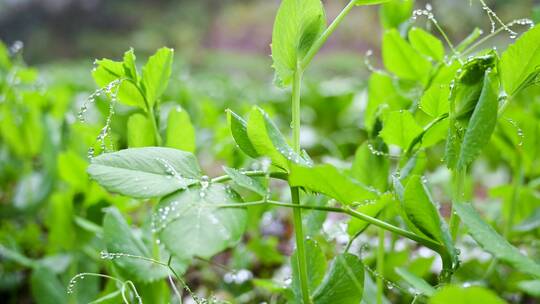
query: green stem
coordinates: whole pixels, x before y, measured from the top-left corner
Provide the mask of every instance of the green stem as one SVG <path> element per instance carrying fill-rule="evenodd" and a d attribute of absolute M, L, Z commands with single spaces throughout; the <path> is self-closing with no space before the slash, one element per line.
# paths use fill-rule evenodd
<path fill-rule="evenodd" d="M 263 177 L 268 175 L 268 172 L 259 170 L 254 170 L 256 171 L 247 171 L 243 172 L 244 175 L 254 177 Z M 232 179 L 229 175 L 222 175 L 224 176 L 219 176 L 212 179 L 210 183 L 221 183 L 229 181 Z M 287 181 L 288 177 L 286 173 L 278 172 L 271 172 L 269 175 L 270 177 Z"/>
<path fill-rule="evenodd" d="M 385 245 L 385 230 L 379 230 L 378 235 L 378 239 L 377 262 L 377 266 L 376 264 L 377 272 L 381 275 L 377 277 L 377 294 L 376 298 L 377 304 L 382 304 L 384 295 L 384 283 L 382 277 L 384 275 Z"/>
<path fill-rule="evenodd" d="M 450 221 L 450 230 L 453 241 L 457 240 L 457 235 L 459 230 L 460 220 L 454 210 L 454 205 L 464 202 L 464 184 L 466 176 L 466 170 L 454 170 L 452 178 L 453 178 L 452 185 L 453 189 L 452 190 L 453 194 L 452 195 L 452 209 Z"/>
<path fill-rule="evenodd" d="M 357 0 L 351 0 L 347 5 L 340 13 L 315 42 L 310 49 L 303 59 L 300 65 L 302 72 L 306 69 L 314 57 L 332 34 L 343 20 L 349 13 L 355 5 Z"/>
<path fill-rule="evenodd" d="M 157 146 L 161 146 L 162 142 L 162 139 L 158 128 L 154 111 L 153 107 L 150 107 L 149 105 L 148 109 L 148 113 L 147 111 L 150 121 L 151 121 L 155 139 L 156 140 L 156 144 Z"/>
<path fill-rule="evenodd" d="M 299 272 L 300 278 L 301 291 L 304 304 L 310 304 L 311 302 L 309 291 L 308 282 L 307 264 L 304 243 L 304 238 L 302 216 L 302 211 L 299 207 L 298 208 L 293 209 L 293 221 L 294 225 L 297 254 L 297 261 L 296 261 Z M 292 87 L 292 128 L 293 148 L 295 152 L 300 153 L 300 128 L 301 124 L 300 109 L 300 98 L 302 74 L 302 70 L 298 61 L 296 71 L 294 77 L 294 81 Z M 291 199 L 293 205 L 300 205 L 300 195 L 298 187 L 291 187 Z"/>
<path fill-rule="evenodd" d="M 305 205 L 298 205 L 269 200 L 267 201 L 259 201 L 234 204 L 220 204 L 212 205 L 213 208 L 243 208 L 251 206 L 269 205 L 299 209 L 304 209 L 322 211 L 346 214 L 388 231 L 399 236 L 407 238 L 425 246 L 439 253 L 444 252 L 444 245 L 432 240 L 403 229 L 378 219 L 359 212 L 348 206 L 340 207 L 317 206 Z"/>

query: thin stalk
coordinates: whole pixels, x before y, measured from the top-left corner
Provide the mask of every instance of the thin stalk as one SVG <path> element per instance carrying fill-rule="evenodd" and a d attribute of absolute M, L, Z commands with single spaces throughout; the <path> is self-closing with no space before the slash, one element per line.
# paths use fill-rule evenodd
<path fill-rule="evenodd" d="M 267 201 L 262 200 L 260 201 L 232 204 L 214 204 L 210 207 L 217 208 L 242 208 L 252 206 L 269 205 L 299 209 L 304 209 L 322 211 L 346 214 L 369 223 L 399 236 L 404 237 L 423 245 L 437 252 L 442 252 L 444 246 L 437 242 L 398 227 L 391 224 L 357 211 L 352 208 L 347 206 L 341 207 L 315 206 L 307 205 L 298 205 L 269 200 Z"/>
<path fill-rule="evenodd" d="M 293 221 L 294 225 L 297 254 L 297 260 L 296 261 L 299 272 L 300 278 L 301 291 L 304 304 L 310 304 L 311 302 L 309 291 L 308 282 L 307 264 L 304 243 L 304 238 L 302 216 L 302 210 L 296 207 L 293 211 Z M 294 77 L 294 81 L 292 87 L 292 128 L 293 148 L 295 152 L 300 153 L 300 128 L 301 124 L 300 111 L 300 98 L 302 74 L 302 70 L 298 61 L 296 71 Z M 300 195 L 298 187 L 290 187 L 292 205 L 300 205 Z"/>
<path fill-rule="evenodd" d="M 455 170 L 452 177 L 453 181 L 452 182 L 452 209 L 450 221 L 450 232 L 453 240 L 455 241 L 459 230 L 460 220 L 454 210 L 454 205 L 464 202 L 464 186 L 466 175 L 466 170 Z"/>
<path fill-rule="evenodd" d="M 314 57 L 332 34 L 343 20 L 350 12 L 355 5 L 357 0 L 351 0 L 347 5 L 333 21 L 315 42 L 310 49 L 303 59 L 300 65 L 302 72 L 306 69 Z"/>
<path fill-rule="evenodd" d="M 384 273 L 385 263 L 385 230 L 378 230 L 378 240 L 377 261 L 376 268 L 378 273 L 382 276 L 376 276 L 377 293 L 376 298 L 377 304 L 382 304 L 384 295 L 384 283 L 382 277 Z"/>
<path fill-rule="evenodd" d="M 153 107 L 149 106 L 148 107 L 148 112 L 147 112 L 152 125 L 153 130 L 156 143 L 157 146 L 161 146 L 162 142 L 162 139 L 160 134 L 159 131 L 156 120 L 157 119 L 155 116 Z"/>
<path fill-rule="evenodd" d="M 247 171 L 243 172 L 244 175 L 252 177 L 264 177 L 268 175 L 273 178 L 284 180 L 286 181 L 288 178 L 287 174 L 279 172 L 271 172 L 269 175 L 267 171 L 255 170 L 253 171 Z M 228 175 L 222 175 L 224 176 L 219 176 L 212 179 L 210 183 L 221 183 L 230 181 L 232 178 Z"/>

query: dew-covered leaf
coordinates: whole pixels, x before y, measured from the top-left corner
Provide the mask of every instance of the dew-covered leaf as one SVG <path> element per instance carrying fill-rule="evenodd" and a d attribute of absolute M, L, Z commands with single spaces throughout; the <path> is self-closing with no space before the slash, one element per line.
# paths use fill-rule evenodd
<path fill-rule="evenodd" d="M 413 140 L 419 136 L 423 131 L 422 127 L 419 126 L 410 112 L 401 110 L 387 113 L 384 119 L 383 129 L 380 133 L 380 135 L 387 144 L 395 145 L 403 149 L 407 149 Z"/>
<path fill-rule="evenodd" d="M 232 111 L 227 109 L 227 114 L 229 126 L 232 135 L 236 143 L 242 151 L 252 158 L 256 158 L 261 155 L 256 151 L 251 142 L 248 136 L 247 129 L 247 122 L 241 117 Z"/>
<path fill-rule="evenodd" d="M 510 45 L 506 51 L 501 55 L 500 69 L 502 84 L 508 95 L 512 96 L 517 93 L 531 75 L 540 73 L 540 25 L 537 25 L 521 36 L 514 44 Z"/>
<path fill-rule="evenodd" d="M 169 113 L 167 126 L 166 141 L 166 146 L 169 147 L 189 152 L 194 153 L 196 149 L 196 138 L 195 129 L 192 124 L 191 119 L 189 115 L 185 110 L 178 106 L 172 109 Z"/>
<path fill-rule="evenodd" d="M 376 149 L 367 142 L 365 142 L 357 149 L 351 170 L 351 175 L 363 184 L 374 188 L 382 192 L 386 191 L 388 186 L 389 160 L 384 156 L 378 155 L 370 149 Z"/>
<path fill-rule="evenodd" d="M 470 165 L 488 143 L 495 128 L 497 121 L 499 84 L 496 73 L 488 70 L 484 79 L 484 83 L 481 95 L 468 124 L 466 129 L 461 147 L 458 163 L 457 164 L 458 168 L 463 169 Z"/>
<path fill-rule="evenodd" d="M 445 52 L 444 47 L 441 41 L 437 38 L 431 34 L 420 28 L 414 27 L 408 32 L 408 37 L 412 47 L 416 50 L 422 54 L 431 58 L 436 61 L 443 61 Z"/>
<path fill-rule="evenodd" d="M 160 260 L 160 257 L 155 258 L 152 254 L 151 244 L 145 244 L 140 237 L 135 234 L 117 209 L 111 207 L 107 212 L 103 220 L 104 241 L 106 245 L 107 251 L 103 256 L 118 254 L 124 254 L 152 259 Z M 170 273 L 167 267 L 152 262 L 132 257 L 121 256 L 113 259 L 113 263 L 121 269 L 130 279 L 141 282 L 153 282 L 167 277 Z M 180 273 L 185 270 L 186 266 L 175 263 L 176 268 Z"/>
<path fill-rule="evenodd" d="M 283 0 L 278 10 L 274 23 L 271 48 L 272 50 L 273 66 L 276 71 L 277 80 L 280 85 L 285 86 L 289 85 L 297 68 L 298 62 L 302 60 L 313 44 L 325 29 L 326 25 L 326 19 L 323 6 L 320 0 Z"/>
<path fill-rule="evenodd" d="M 330 268 L 322 282 L 314 293 L 313 298 L 314 303 L 319 304 L 333 303 L 348 304 L 356 304 L 360 302 L 362 298 L 364 287 L 364 267 L 362 261 L 355 255 L 345 253 L 335 257 L 331 264 Z"/>
<path fill-rule="evenodd" d="M 258 154 L 269 157 L 272 161 L 272 163 L 281 168 L 288 169 L 290 163 L 295 163 L 305 165 L 311 164 L 294 151 L 289 145 L 277 127 L 268 116 L 268 114 L 258 107 L 253 107 L 250 113 L 247 128 L 247 133 L 250 141 Z"/>
<path fill-rule="evenodd" d="M 128 146 L 129 148 L 146 147 L 155 145 L 155 141 L 153 132 L 147 132 L 152 129 L 152 123 L 147 116 L 139 113 L 135 113 L 130 116 L 128 120 L 127 127 L 127 134 Z"/>
<path fill-rule="evenodd" d="M 246 227 L 247 213 L 244 208 L 223 208 L 223 204 L 240 203 L 241 199 L 236 193 L 222 184 L 211 184 L 207 186 L 203 183 L 202 187 L 193 187 L 166 197 L 157 205 L 157 211 L 154 216 L 156 220 L 155 225 L 161 240 L 167 249 L 180 258 L 190 258 L 194 256 L 209 258 L 227 248 L 235 245 L 239 242 Z"/>
<path fill-rule="evenodd" d="M 260 181 L 252 177 L 246 175 L 240 171 L 233 168 L 225 167 L 223 169 L 229 177 L 231 177 L 232 181 L 241 187 L 245 188 L 258 194 L 264 197 L 267 193 L 266 189 Z"/>
<path fill-rule="evenodd" d="M 522 254 L 517 248 L 513 246 L 480 217 L 478 213 L 471 204 L 459 203 L 454 205 L 455 211 L 460 218 L 464 225 L 468 228 L 468 232 L 483 249 L 491 254 L 497 259 L 510 265 L 519 271 L 540 278 L 540 264 L 537 263 L 530 258 Z"/>
<path fill-rule="evenodd" d="M 417 81 L 424 84 L 430 72 L 431 68 L 431 64 L 429 60 L 417 52 L 400 34 L 396 29 L 386 31 L 383 38 L 382 53 L 383 61 L 386 68 L 395 75 L 406 80 Z"/>
<path fill-rule="evenodd" d="M 191 153 L 169 148 L 151 147 L 127 149 L 112 153 L 103 154 L 94 158 L 88 168 L 88 174 L 102 186 L 111 192 L 138 198 L 150 198 L 163 196 L 198 182 L 201 175 L 195 156 Z"/>
<path fill-rule="evenodd" d="M 353 209 L 365 215 L 372 217 L 376 217 L 383 212 L 383 210 L 396 204 L 394 197 L 390 194 L 384 194 L 375 200 L 371 200 L 357 206 Z M 354 235 L 366 229 L 369 225 L 369 223 L 354 217 L 351 217 L 350 221 L 349 219 L 347 230 L 350 235 Z"/>
<path fill-rule="evenodd" d="M 156 102 L 164 92 L 167 87 L 171 73 L 174 52 L 173 49 L 167 48 L 162 48 L 149 58 L 142 70 L 142 75 L 141 84 L 144 90 L 147 103 L 149 107 L 153 107 Z"/>
<path fill-rule="evenodd" d="M 306 239 L 304 243 L 305 245 L 308 280 L 308 289 L 312 295 L 322 281 L 325 275 L 327 264 L 326 258 L 322 250 L 315 240 L 311 239 Z M 297 263 L 297 251 L 295 251 L 291 257 L 292 281 L 291 287 L 296 298 L 301 299 L 302 297 L 301 290 L 299 269 Z"/>
<path fill-rule="evenodd" d="M 363 202 L 367 200 L 371 200 L 377 197 L 376 193 L 368 189 L 363 185 L 341 172 L 336 168 L 328 164 L 311 167 L 296 165 L 292 165 L 289 177 L 289 184 L 294 187 L 301 187 L 324 194 L 344 204 L 350 205 L 355 202 Z"/>

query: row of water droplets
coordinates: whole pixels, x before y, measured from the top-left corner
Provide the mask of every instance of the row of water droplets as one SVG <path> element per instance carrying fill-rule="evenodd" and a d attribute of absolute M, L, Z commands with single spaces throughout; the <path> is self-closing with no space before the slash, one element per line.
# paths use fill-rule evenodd
<path fill-rule="evenodd" d="M 103 152 L 107 150 L 106 140 L 111 130 L 111 124 L 114 113 L 115 106 L 118 100 L 118 95 L 119 89 L 123 79 L 116 79 L 105 86 L 97 90 L 89 96 L 80 109 L 77 116 L 79 120 L 84 123 L 85 121 L 85 114 L 88 110 L 89 106 L 95 103 L 96 99 L 101 96 L 110 96 L 109 111 L 106 120 L 105 124 L 100 131 L 96 138 L 96 142 L 100 144 L 101 151 Z M 95 155 L 95 150 L 93 146 L 88 149 L 88 158 L 91 160 Z M 112 138 L 110 138 L 109 145 L 110 145 L 109 149 L 114 150 Z"/>
<path fill-rule="evenodd" d="M 122 296 L 125 297 L 125 285 L 129 285 L 138 304 L 142 304 L 143 303 L 142 299 L 137 290 L 131 281 L 124 282 L 117 278 L 110 276 L 98 273 L 79 273 L 72 278 L 69 282 L 67 290 L 67 294 L 73 294 L 76 286 L 78 282 L 83 280 L 87 277 L 93 277 L 110 279 L 118 282 L 123 285 L 121 288 Z"/>

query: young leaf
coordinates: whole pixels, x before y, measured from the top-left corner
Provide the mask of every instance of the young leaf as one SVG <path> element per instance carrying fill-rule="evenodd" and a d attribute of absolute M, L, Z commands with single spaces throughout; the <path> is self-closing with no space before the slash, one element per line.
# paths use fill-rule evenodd
<path fill-rule="evenodd" d="M 531 74 L 536 74 L 540 73 L 540 25 L 537 25 L 521 36 L 514 44 L 510 45 L 506 51 L 501 55 L 500 69 L 502 84 L 509 97 L 515 95 L 524 84 Z"/>
<path fill-rule="evenodd" d="M 149 107 L 153 107 L 156 102 L 161 96 L 167 87 L 171 72 L 174 52 L 173 49 L 167 48 L 162 48 L 149 58 L 142 70 L 143 74 L 142 75 L 141 83 L 144 90 L 146 99 Z"/>
<path fill-rule="evenodd" d="M 357 149 L 351 170 L 351 175 L 363 184 L 369 186 L 371 186 L 382 192 L 386 191 L 388 186 L 389 162 L 386 157 L 374 154 L 370 149 L 369 143 L 365 142 Z"/>
<path fill-rule="evenodd" d="M 495 128 L 497 122 L 498 102 L 498 98 L 499 86 L 496 73 L 492 71 L 488 70 L 485 77 L 482 92 L 466 129 L 457 165 L 459 169 L 464 169 L 473 162 L 474 159 L 479 155 L 482 150 L 488 143 Z"/>
<path fill-rule="evenodd" d="M 414 27 L 408 33 L 409 40 L 413 48 L 422 54 L 431 58 L 436 61 L 441 62 L 443 61 L 445 52 L 444 47 L 441 41 L 437 38 L 431 34 L 420 28 Z"/>
<path fill-rule="evenodd" d="M 297 69 L 298 62 L 302 60 L 313 44 L 325 29 L 326 23 L 324 9 L 320 0 L 283 0 L 278 10 L 274 23 L 271 48 L 272 50 L 273 66 L 276 71 L 276 78 L 281 86 L 286 86 L 291 83 L 293 76 Z"/>
<path fill-rule="evenodd" d="M 394 74 L 399 77 L 406 80 L 417 81 L 421 83 L 425 83 L 430 72 L 431 68 L 431 64 L 428 59 L 418 53 L 406 40 L 401 37 L 399 32 L 395 29 L 386 31 L 383 37 L 382 50 L 382 55 L 384 64 L 387 69 Z"/>
<path fill-rule="evenodd" d="M 148 130 L 152 130 L 152 123 L 147 116 L 139 113 L 135 113 L 129 117 L 127 125 L 127 133 L 128 147 L 131 148 L 142 147 L 155 146 L 155 141 L 154 136 L 152 132 L 148 132 Z"/>
<path fill-rule="evenodd" d="M 191 121 L 189 114 L 179 106 L 170 111 L 168 119 L 166 138 L 166 146 L 169 147 L 189 152 L 194 153 L 196 149 L 196 140 L 195 129 Z"/>
<path fill-rule="evenodd" d="M 151 247 L 147 246 L 140 238 L 136 236 L 120 213 L 116 208 L 109 208 L 103 220 L 104 239 L 108 253 L 111 254 L 117 253 L 143 257 L 148 258 L 154 258 L 151 253 Z M 113 259 L 114 264 L 120 268 L 130 278 L 140 282 L 153 282 L 169 276 L 169 270 L 161 265 L 156 264 L 151 262 L 135 258 L 126 257 Z M 185 270 L 186 265 L 177 265 L 181 274 Z M 155 259 L 160 260 L 160 258 Z"/>
<path fill-rule="evenodd" d="M 441 116 L 441 115 L 449 112 L 449 100 L 450 90 L 447 86 L 433 85 L 425 92 L 420 101 L 420 106 L 421 110 L 430 116 L 434 118 Z"/>
<path fill-rule="evenodd" d="M 176 193 L 165 198 L 158 204 L 155 217 L 158 221 L 156 225 L 161 241 L 174 255 L 180 258 L 190 258 L 194 256 L 209 258 L 227 248 L 236 244 L 240 239 L 246 227 L 246 210 L 238 208 L 222 208 L 224 204 L 241 202 L 240 197 L 234 192 L 221 184 L 212 184 L 207 186 L 197 187 Z"/>
<path fill-rule="evenodd" d="M 383 129 L 380 133 L 380 135 L 387 144 L 392 144 L 404 149 L 408 148 L 413 140 L 420 135 L 423 131 L 409 111 L 399 110 L 401 111 L 395 111 L 388 113 L 384 119 Z"/>
<path fill-rule="evenodd" d="M 344 304 L 356 304 L 360 302 L 362 298 L 364 287 L 364 267 L 361 260 L 355 255 L 345 253 L 335 257 L 323 281 L 314 293 L 313 297 L 314 303 L 321 304 L 339 303 Z"/>
<path fill-rule="evenodd" d="M 479 286 L 464 287 L 453 285 L 447 285 L 437 291 L 430 299 L 428 303 L 431 304 L 446 304 L 450 303 L 471 304 L 481 303 L 486 304 L 503 304 L 507 303 L 496 295 L 496 294 L 489 290 Z"/>
<path fill-rule="evenodd" d="M 430 297 L 436 292 L 435 288 L 433 287 L 423 279 L 410 272 L 406 268 L 399 267 L 395 269 L 397 274 L 401 277 L 415 289 L 417 293 L 423 294 Z"/>
<path fill-rule="evenodd" d="M 262 196 L 266 196 L 267 192 L 265 188 L 260 181 L 252 177 L 248 176 L 237 170 L 233 168 L 223 167 L 224 170 L 234 183 L 244 188 L 254 192 Z"/>
<path fill-rule="evenodd" d="M 118 100 L 125 105 L 134 106 L 138 107 L 146 111 L 146 102 L 141 92 L 137 86 L 130 80 L 126 80 L 122 80 L 118 88 Z M 114 87 L 112 91 L 114 95 L 116 89 Z"/>
<path fill-rule="evenodd" d="M 253 107 L 250 113 L 247 129 L 248 136 L 255 150 L 261 155 L 268 156 L 276 166 L 285 169 L 289 168 L 289 163 L 295 163 L 305 165 L 309 165 L 309 162 L 295 152 L 287 143 L 284 137 L 277 127 L 263 110 L 257 107 Z"/>
<path fill-rule="evenodd" d="M 103 87 L 107 85 L 115 80 L 122 78 L 125 74 L 124 73 L 124 67 L 122 62 L 118 62 L 108 59 L 100 59 L 102 60 L 97 60 L 93 63 L 97 66 L 92 70 L 92 75 L 96 83 L 99 87 Z"/>
<path fill-rule="evenodd" d="M 135 148 L 123 150 L 116 152 L 103 154 L 94 158 L 88 168 L 88 172 L 92 178 L 109 191 L 137 198 L 150 198 L 164 196 L 198 182 L 201 175 L 196 158 L 190 153 L 169 148 L 148 147 L 144 148 Z"/>
<path fill-rule="evenodd" d="M 490 225 L 483 221 L 478 213 L 471 204 L 463 203 L 458 203 L 453 206 L 457 214 L 460 218 L 464 225 L 468 228 L 468 232 L 483 249 L 490 253 L 496 258 L 510 265 L 520 271 L 531 275 L 540 278 L 540 265 L 530 258 L 522 254 L 519 249 L 513 246 L 493 229 Z"/>
<path fill-rule="evenodd" d="M 249 139 L 247 132 L 247 122 L 241 117 L 232 111 L 227 109 L 227 116 L 230 130 L 233 137 L 236 143 L 244 153 L 253 158 L 259 157 L 260 155 L 255 149 Z"/>
<path fill-rule="evenodd" d="M 131 47 L 131 49 L 124 53 L 123 61 L 124 73 L 126 76 L 133 80 L 134 83 L 138 83 L 138 78 L 139 78 L 136 66 L 136 58 L 134 52 L 134 51 Z"/>
<path fill-rule="evenodd" d="M 411 176 L 404 189 L 403 206 L 406 215 L 411 222 L 425 235 L 442 243 L 443 241 L 443 232 L 441 228 L 441 221 L 440 216 L 431 199 L 422 181 L 420 176 L 416 175 Z"/>
<path fill-rule="evenodd" d="M 311 239 L 306 239 L 305 244 L 306 258 L 308 274 L 308 288 L 311 294 L 313 294 L 317 287 L 323 280 L 327 266 L 326 258 L 323 251 L 317 243 L 317 242 Z M 301 299 L 300 276 L 297 263 L 297 252 L 295 251 L 291 257 L 292 281 L 292 289 L 297 299 Z"/>
<path fill-rule="evenodd" d="M 375 199 L 377 195 L 367 189 L 363 185 L 340 172 L 330 164 L 326 164 L 313 167 L 309 167 L 296 165 L 291 165 L 289 180 L 289 184 L 294 187 L 303 187 L 313 191 L 321 193 L 333 198 L 343 204 L 349 205 L 355 202 L 362 202 L 368 200 Z"/>

